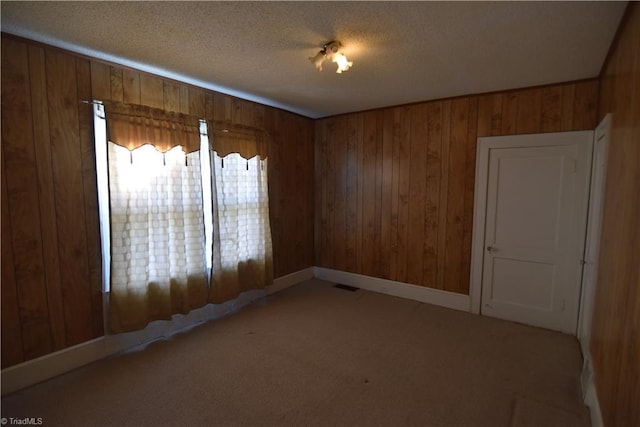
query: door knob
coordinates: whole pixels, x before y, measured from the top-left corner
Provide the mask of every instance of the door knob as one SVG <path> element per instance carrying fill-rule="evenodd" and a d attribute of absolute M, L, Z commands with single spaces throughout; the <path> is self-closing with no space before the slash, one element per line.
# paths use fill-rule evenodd
<path fill-rule="evenodd" d="M 496 248 L 492 246 L 487 246 L 486 250 L 490 253 L 492 254 L 498 251 L 497 248 Z"/>

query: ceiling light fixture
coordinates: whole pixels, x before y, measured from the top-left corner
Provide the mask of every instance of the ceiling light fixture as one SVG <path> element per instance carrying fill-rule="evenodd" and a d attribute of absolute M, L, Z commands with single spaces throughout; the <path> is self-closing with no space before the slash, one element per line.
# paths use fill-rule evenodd
<path fill-rule="evenodd" d="M 314 56 L 308 58 L 316 67 L 320 72 L 322 69 L 322 64 L 325 59 L 329 59 L 333 62 L 337 64 L 337 73 L 341 74 L 343 71 L 347 71 L 353 64 L 353 62 L 348 60 L 345 55 L 341 52 L 342 44 L 338 41 L 332 41 L 325 44 L 321 50 Z"/>

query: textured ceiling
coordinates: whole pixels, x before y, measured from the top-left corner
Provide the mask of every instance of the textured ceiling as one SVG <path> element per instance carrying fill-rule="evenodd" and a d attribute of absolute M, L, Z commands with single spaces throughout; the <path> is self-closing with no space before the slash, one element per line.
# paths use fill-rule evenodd
<path fill-rule="evenodd" d="M 15 2 L 1 1 L 0 6 L 3 31 L 281 108 L 315 118 L 336 114 L 432 99 L 588 78 L 598 75 L 627 2 Z M 349 72 L 335 74 L 335 64 L 325 63 L 324 71 L 318 72 L 307 58 L 316 54 L 324 43 L 334 39 L 341 41 L 347 57 L 355 63 Z"/>

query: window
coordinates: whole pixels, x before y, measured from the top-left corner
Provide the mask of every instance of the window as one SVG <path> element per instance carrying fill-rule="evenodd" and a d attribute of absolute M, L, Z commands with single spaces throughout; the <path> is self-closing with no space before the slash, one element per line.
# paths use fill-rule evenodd
<path fill-rule="evenodd" d="M 116 143 L 107 139 L 107 125 L 114 126 L 101 104 L 94 106 L 96 152 L 105 290 L 110 293 L 109 328 L 114 333 L 142 328 L 151 320 L 168 319 L 175 313 L 185 313 L 208 302 L 221 302 L 235 297 L 240 292 L 270 284 L 272 273 L 271 241 L 268 212 L 267 177 L 267 160 L 257 155 L 247 159 L 236 152 L 224 152 L 222 156 L 211 146 L 206 122 L 200 121 L 197 128 L 200 146 L 186 149 L 179 145 L 170 145 L 183 139 L 172 134 L 158 145 L 145 139 L 154 139 L 168 129 L 172 132 L 184 118 L 164 117 L 162 112 L 150 111 L 151 119 L 129 106 L 121 107 L 126 119 L 115 118 L 117 125 L 134 126 L 124 132 L 118 127 Z M 137 129 L 151 125 L 152 129 Z"/>

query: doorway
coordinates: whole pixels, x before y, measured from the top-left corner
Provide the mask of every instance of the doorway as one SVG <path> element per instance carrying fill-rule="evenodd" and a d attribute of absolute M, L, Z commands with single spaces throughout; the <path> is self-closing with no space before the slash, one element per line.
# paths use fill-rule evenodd
<path fill-rule="evenodd" d="M 588 203 L 593 137 L 593 131 L 571 132 L 479 138 L 477 159 L 474 229 L 471 280 L 471 296 L 472 312 L 550 329 L 576 335 L 577 328 L 582 264 Z"/>

